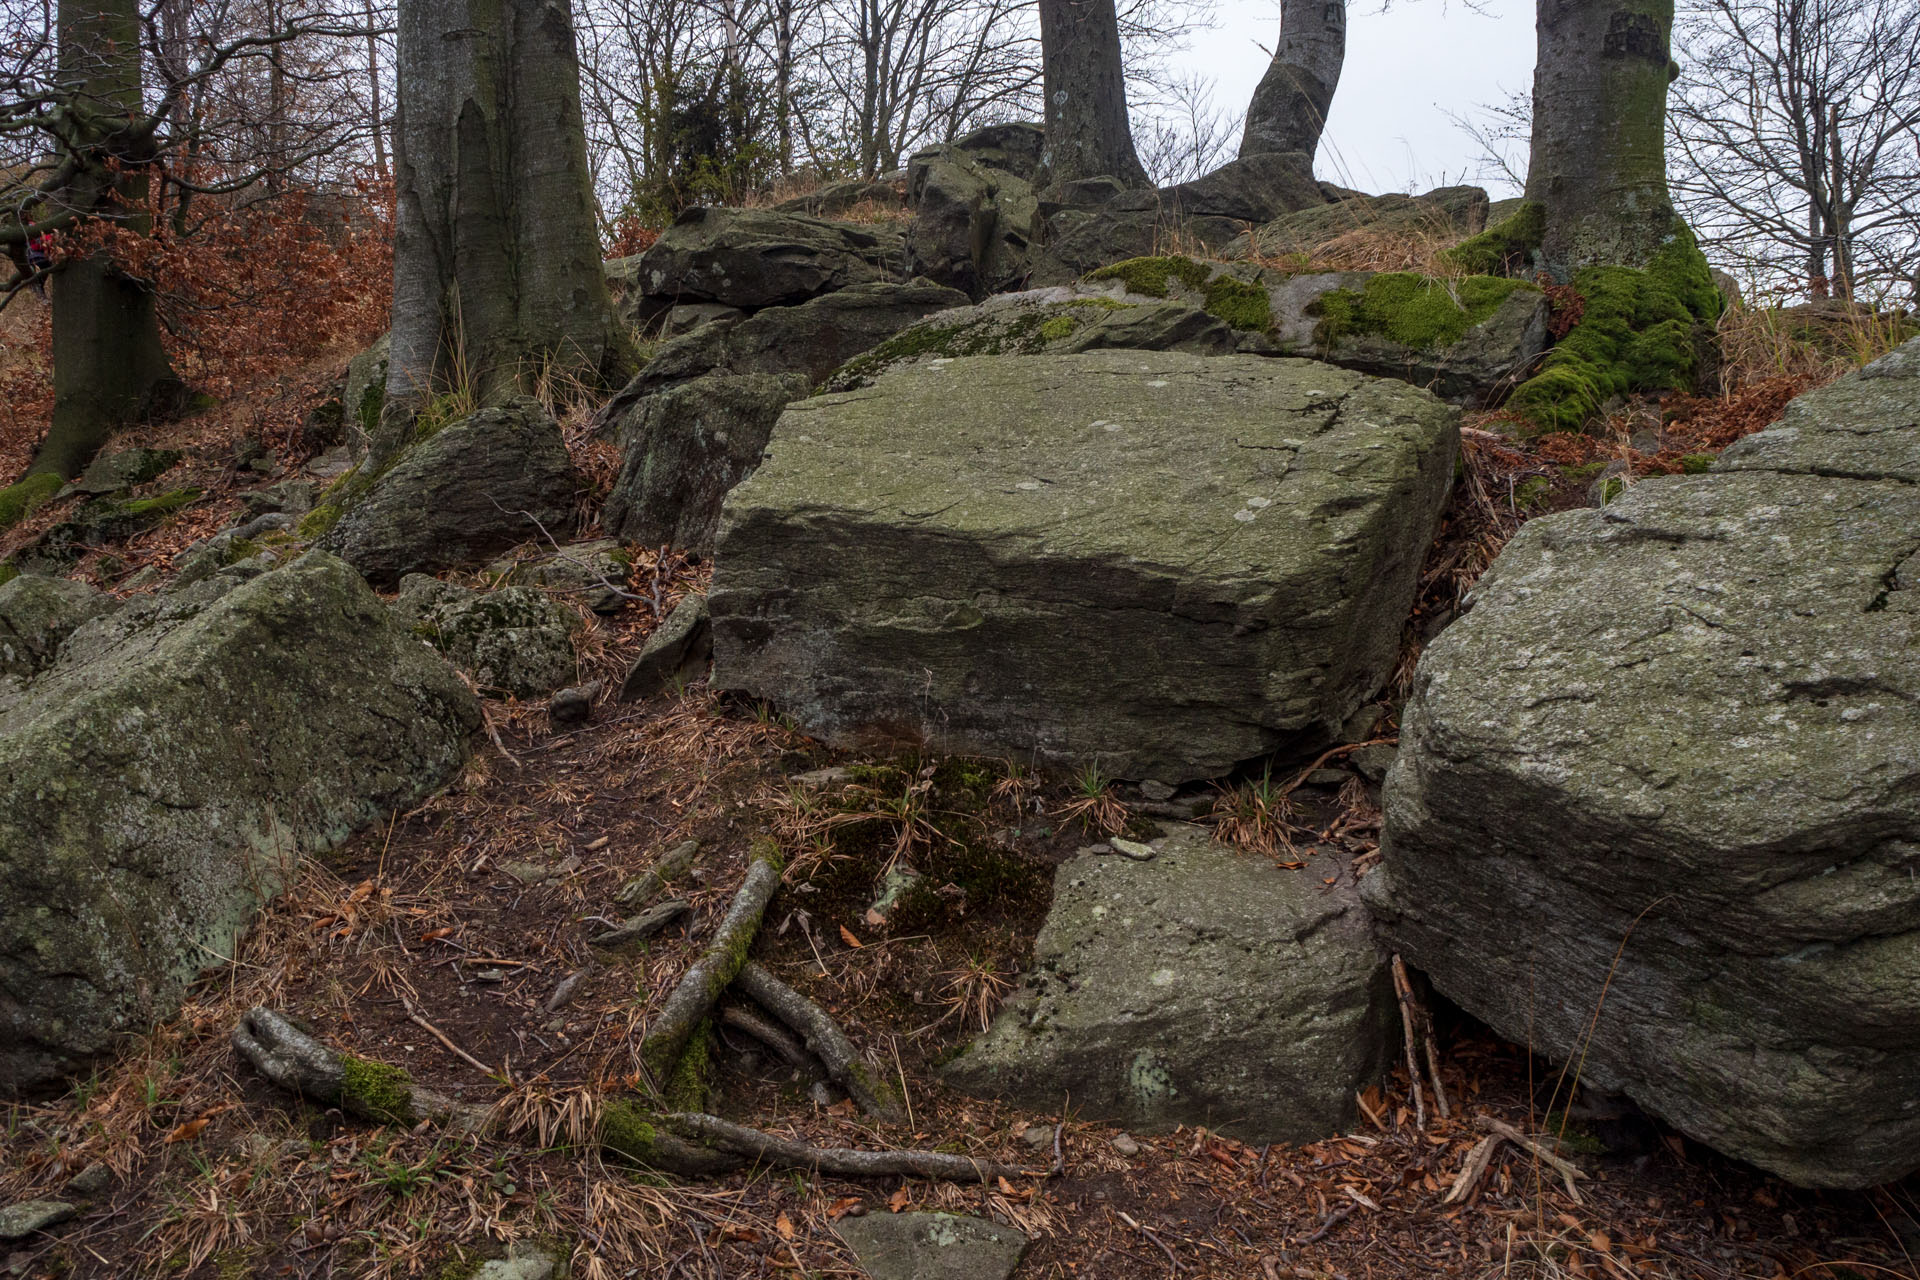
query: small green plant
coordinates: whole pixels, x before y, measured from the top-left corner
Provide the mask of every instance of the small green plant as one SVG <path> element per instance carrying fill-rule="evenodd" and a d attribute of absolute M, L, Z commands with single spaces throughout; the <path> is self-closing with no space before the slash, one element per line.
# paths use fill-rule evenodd
<path fill-rule="evenodd" d="M 1290 857 L 1296 852 L 1292 839 L 1294 809 L 1288 794 L 1274 783 L 1269 765 L 1258 780 L 1251 780 L 1232 787 L 1219 787 L 1213 811 L 1216 818 L 1215 839 L 1224 844 L 1269 856 L 1286 855 Z"/>
<path fill-rule="evenodd" d="M 1064 821 L 1077 823 L 1083 831 L 1104 836 L 1115 835 L 1125 830 L 1130 815 L 1113 791 L 1111 782 L 1095 764 L 1088 764 L 1074 779 L 1074 797 L 1056 810 L 1054 816 Z"/>

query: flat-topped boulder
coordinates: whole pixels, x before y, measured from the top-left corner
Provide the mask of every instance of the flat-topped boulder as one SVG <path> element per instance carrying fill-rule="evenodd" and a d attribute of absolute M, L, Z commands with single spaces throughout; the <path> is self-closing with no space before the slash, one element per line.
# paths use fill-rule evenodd
<path fill-rule="evenodd" d="M 1472 609 L 1423 655 L 1385 791 L 1384 866 L 1365 883 L 1393 946 L 1466 1011 L 1548 1057 L 1577 1062 L 1583 1083 L 1622 1093 L 1699 1141 L 1804 1185 L 1860 1187 L 1920 1169 L 1920 485 L 1920 342 L 1792 404 L 1780 425 L 1735 444 L 1709 474 L 1645 481 L 1605 507 L 1531 521 L 1474 590 Z"/>
<path fill-rule="evenodd" d="M 1418 571 L 1450 485 L 1458 438 L 1455 412 L 1424 391 L 1306 361 L 1115 350 L 1056 355 L 960 358 L 893 370 L 860 392 L 812 397 L 786 409 L 757 472 L 727 497 L 711 595 L 717 687 L 747 691 L 789 710 L 808 731 L 839 743 L 920 738 L 942 749 L 1093 765 L 1112 776 L 1178 781 L 1215 776 L 1255 756 L 1322 745 L 1391 672 Z"/>
<path fill-rule="evenodd" d="M 1182 1124 L 1203 1124 L 1255 1142 L 1309 1142 L 1341 1132 L 1356 1118 L 1355 1093 L 1380 1075 L 1391 1058 L 1396 1017 L 1392 982 L 1347 864 L 1338 858 L 1315 854 L 1304 869 L 1277 868 L 1271 860 L 1219 846 L 1204 829 L 1183 826 L 1154 844 L 1151 859 L 1085 853 L 1061 865 L 1029 975 L 986 1033 L 941 1070 L 945 1082 L 966 1092 L 1048 1112 L 1070 1097 L 1075 1115 L 1160 1133 Z"/>
<path fill-rule="evenodd" d="M 315 552 L 273 572 L 246 561 L 183 589 L 134 600 L 81 624 L 62 641 L 57 659 L 20 688 L 0 681 L 0 960 L 0 1094 L 48 1088 L 171 1014 L 199 970 L 227 955 L 262 903 L 286 886 L 301 855 L 331 848 L 374 819 L 417 802 L 459 769 L 480 719 L 476 702 L 452 668 L 396 622 L 356 572 L 335 557 Z"/>
<path fill-rule="evenodd" d="M 706 301 L 752 310 L 767 306 L 795 303 L 855 284 L 906 279 L 906 251 L 900 231 L 837 222 L 769 210 L 697 207 L 686 210 L 642 256 L 637 271 L 637 283 L 650 305 Z"/>

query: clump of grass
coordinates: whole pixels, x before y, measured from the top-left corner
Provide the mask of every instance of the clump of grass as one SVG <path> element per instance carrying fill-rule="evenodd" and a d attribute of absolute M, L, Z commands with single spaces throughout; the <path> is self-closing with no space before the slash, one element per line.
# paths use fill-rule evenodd
<path fill-rule="evenodd" d="M 1103 775 L 1097 765 L 1089 765 L 1074 778 L 1075 794 L 1052 815 L 1064 822 L 1075 823 L 1085 832 L 1102 836 L 1113 836 L 1125 831 L 1130 815 L 1115 793 L 1111 781 Z"/>
<path fill-rule="evenodd" d="M 1216 818 L 1215 837 L 1221 843 L 1267 856 L 1294 855 L 1297 851 L 1292 839 L 1294 807 L 1284 790 L 1273 781 L 1270 765 L 1257 780 L 1250 780 L 1234 786 L 1218 786 L 1213 812 Z"/>

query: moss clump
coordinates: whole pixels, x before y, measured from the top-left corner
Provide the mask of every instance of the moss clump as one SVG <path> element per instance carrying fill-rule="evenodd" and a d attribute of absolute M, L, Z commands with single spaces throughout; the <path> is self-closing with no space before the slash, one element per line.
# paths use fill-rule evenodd
<path fill-rule="evenodd" d="M 1545 205 L 1527 201 L 1505 220 L 1445 251 L 1441 256 L 1442 263 L 1472 275 L 1506 275 L 1525 269 L 1544 241 L 1546 217 Z"/>
<path fill-rule="evenodd" d="M 1071 336 L 1078 328 L 1078 322 L 1070 315 L 1061 315 L 1048 320 L 1039 327 L 1038 334 L 1041 338 L 1049 342 L 1061 341 Z"/>
<path fill-rule="evenodd" d="M 1090 272 L 1086 279 L 1095 282 L 1120 280 L 1129 292 L 1149 297 L 1166 298 L 1170 295 L 1172 282 L 1176 280 L 1190 289 L 1200 289 L 1207 284 L 1210 273 L 1207 267 L 1185 256 L 1135 257 Z"/>
<path fill-rule="evenodd" d="M 651 1165 L 658 1162 L 657 1153 L 660 1135 L 653 1121 L 653 1114 L 628 1101 L 615 1100 L 605 1103 L 601 1112 L 598 1134 L 600 1144 L 605 1148 L 636 1164 Z"/>
<path fill-rule="evenodd" d="M 1676 220 L 1674 233 L 1644 270 L 1602 264 L 1576 272 L 1573 282 L 1585 305 L 1581 320 L 1549 354 L 1539 373 L 1516 389 L 1509 406 L 1541 430 L 1576 430 L 1615 396 L 1635 392 L 1676 390 L 1690 386 L 1698 361 L 1696 331 L 1719 317 L 1722 301 L 1690 230 Z"/>
<path fill-rule="evenodd" d="M 1710 453 L 1684 455 L 1680 460 L 1680 466 L 1683 474 L 1701 474 L 1710 470 L 1713 464 L 1717 459 L 1717 455 Z"/>
<path fill-rule="evenodd" d="M 342 1055 L 341 1099 L 346 1109 L 370 1119 L 389 1123 L 412 1124 L 417 1120 L 412 1108 L 413 1084 L 409 1075 L 402 1069 L 351 1055 Z"/>
<path fill-rule="evenodd" d="M 297 535 L 303 539 L 315 539 L 330 531 L 343 515 L 342 506 L 330 503 L 316 506 L 303 517 L 296 528 Z"/>
<path fill-rule="evenodd" d="M 50 472 L 31 475 L 0 491 L 0 531 L 10 528 L 42 505 L 64 486 L 61 477 Z"/>
<path fill-rule="evenodd" d="M 1529 511 L 1545 505 L 1551 496 L 1552 483 L 1545 476 L 1533 476 L 1527 478 L 1514 488 L 1512 498 L 1514 506 L 1521 511 Z"/>
<path fill-rule="evenodd" d="M 117 514 L 134 519 L 158 519 L 182 509 L 203 495 L 197 487 L 172 491 L 146 498 L 132 500 L 119 504 Z"/>
<path fill-rule="evenodd" d="M 663 1099 L 668 1109 L 679 1112 L 698 1112 L 705 1109 L 710 1086 L 714 1032 L 712 1020 L 708 1018 L 701 1021 L 695 1029 L 663 1089 Z"/>
<path fill-rule="evenodd" d="M 1264 332 L 1273 328 L 1273 316 L 1270 296 L 1264 288 L 1227 274 L 1221 274 L 1208 281 L 1205 287 L 1204 309 L 1238 331 Z"/>
<path fill-rule="evenodd" d="M 0 586 L 19 576 L 20 570 L 10 561 L 0 561 Z"/>
<path fill-rule="evenodd" d="M 1399 272 L 1373 275 L 1359 291 L 1340 289 L 1330 291 L 1313 302 L 1309 313 L 1321 317 L 1314 336 L 1322 348 L 1331 348 L 1344 338 L 1357 335 L 1376 335 L 1416 349 L 1434 350 L 1450 346 L 1487 319 L 1515 292 L 1538 288 L 1527 282 L 1485 275 L 1446 280 Z"/>

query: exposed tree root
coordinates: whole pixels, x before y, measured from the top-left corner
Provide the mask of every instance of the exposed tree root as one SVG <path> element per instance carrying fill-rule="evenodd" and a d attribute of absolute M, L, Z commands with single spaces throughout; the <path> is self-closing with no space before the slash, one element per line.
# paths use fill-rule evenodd
<path fill-rule="evenodd" d="M 758 963 L 750 962 L 742 967 L 735 984 L 804 1038 L 805 1046 L 819 1057 L 831 1078 L 868 1114 L 894 1122 L 903 1118 L 897 1093 L 874 1073 L 830 1016 L 816 1004 L 779 980 Z"/>
<path fill-rule="evenodd" d="M 592 946 L 610 950 L 628 946 L 645 940 L 690 912 L 692 906 L 686 899 L 672 898 L 663 901 L 623 921 L 620 926 L 589 939 Z"/>
<path fill-rule="evenodd" d="M 815 1147 L 701 1113 L 661 1113 L 618 1099 L 603 1106 L 597 1140 L 605 1151 L 663 1172 L 696 1177 L 730 1172 L 749 1162 L 849 1177 L 894 1176 L 984 1182 L 996 1177 L 1041 1176 L 1015 1166 L 932 1151 L 870 1151 Z M 331 1050 L 282 1014 L 257 1007 L 243 1016 L 230 1037 L 234 1049 L 268 1080 L 286 1090 L 378 1123 L 430 1124 L 467 1131 L 483 1131 L 491 1122 L 485 1110 L 455 1102 L 417 1083 L 405 1070 Z"/>
<path fill-rule="evenodd" d="M 756 842 L 755 854 L 743 884 L 712 940 L 667 998 L 640 1046 L 640 1059 L 657 1088 L 671 1078 L 697 1027 L 712 1014 L 715 1003 L 741 970 L 768 904 L 781 883 L 782 864 L 776 846 L 768 840 Z"/>

